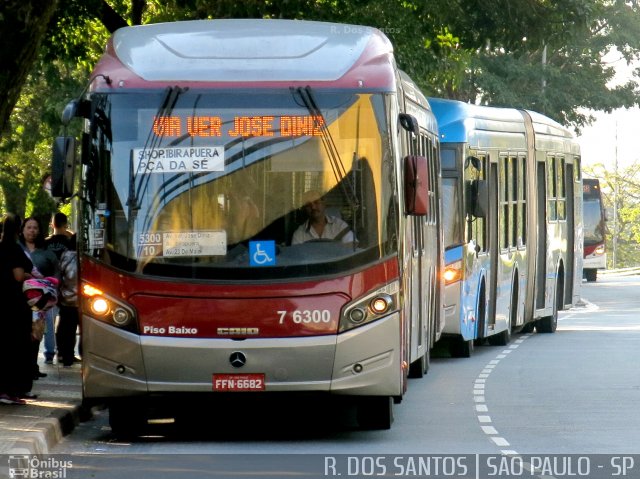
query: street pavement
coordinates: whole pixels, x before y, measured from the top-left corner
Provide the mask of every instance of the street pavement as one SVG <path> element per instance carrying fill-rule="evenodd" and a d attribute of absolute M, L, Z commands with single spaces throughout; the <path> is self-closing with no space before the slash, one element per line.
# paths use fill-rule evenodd
<path fill-rule="evenodd" d="M 0 454 L 48 454 L 63 437 L 71 432 L 81 419 L 81 365 L 77 363 L 70 367 L 65 368 L 61 364 L 45 365 L 42 355 L 39 360 L 41 372 L 47 373 L 47 377 L 33 382 L 32 392 L 38 395 L 37 399 L 27 401 L 27 405 L 10 405 L 0 404 Z"/>

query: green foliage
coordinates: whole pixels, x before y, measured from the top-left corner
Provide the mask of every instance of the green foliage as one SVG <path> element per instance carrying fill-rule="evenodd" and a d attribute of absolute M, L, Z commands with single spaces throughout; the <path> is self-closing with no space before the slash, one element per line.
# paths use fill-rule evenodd
<path fill-rule="evenodd" d="M 65 103 L 79 94 L 88 82 L 88 75 L 98 59 L 111 32 L 124 25 L 128 25 L 195 19 L 231 18 L 276 18 L 331 21 L 378 27 L 393 43 L 398 63 L 419 85 L 427 95 L 454 98 L 466 101 L 534 109 L 578 130 L 591 121 L 588 110 L 611 111 L 616 108 L 634 106 L 640 102 L 638 75 L 625 85 L 610 86 L 614 73 L 602 56 L 615 47 L 628 62 L 636 60 L 640 51 L 640 7 L 637 2 L 621 0 L 457 0 L 244 0 L 61 0 L 59 5 L 49 27 L 47 40 L 40 50 L 40 62 L 34 68 L 12 119 L 12 134 L 0 142 L 0 184 L 7 207 L 17 208 L 21 201 L 38 202 L 39 183 L 48 166 L 48 145 L 60 130 L 59 115 Z"/>
<path fill-rule="evenodd" d="M 608 214 L 606 241 L 608 267 L 612 269 L 614 258 L 614 242 L 615 244 L 615 268 L 635 267 L 640 265 L 640 163 L 636 162 L 629 166 L 622 168 L 617 171 L 609 165 L 599 164 L 589 168 L 585 168 L 585 174 L 590 177 L 599 178 L 603 195 L 603 201 Z"/>
<path fill-rule="evenodd" d="M 10 119 L 11 129 L 0 141 L 0 187 L 4 201 L 4 210 L 14 212 L 22 217 L 26 215 L 43 216 L 55 210 L 57 204 L 43 191 L 43 182 L 50 172 L 50 163 L 52 138 L 60 133 L 60 114 L 67 101 L 79 92 L 85 80 L 85 75 L 80 71 L 58 62 L 39 61 L 32 70 L 23 88 L 22 93 Z"/>

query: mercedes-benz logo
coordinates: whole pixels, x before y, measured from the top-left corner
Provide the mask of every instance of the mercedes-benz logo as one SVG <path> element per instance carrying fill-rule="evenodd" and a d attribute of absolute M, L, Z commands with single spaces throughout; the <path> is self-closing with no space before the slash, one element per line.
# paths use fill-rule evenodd
<path fill-rule="evenodd" d="M 236 368 L 240 368 L 246 364 L 246 356 L 241 352 L 237 351 L 230 354 L 229 360 L 231 365 Z"/>

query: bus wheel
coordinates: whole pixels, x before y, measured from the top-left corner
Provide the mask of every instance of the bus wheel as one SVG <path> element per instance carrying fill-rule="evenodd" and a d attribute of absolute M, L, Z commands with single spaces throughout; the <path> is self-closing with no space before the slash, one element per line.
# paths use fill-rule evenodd
<path fill-rule="evenodd" d="M 511 329 L 509 325 L 505 330 L 497 334 L 488 337 L 487 339 L 488 343 L 492 346 L 503 346 L 507 345 L 510 341 L 511 335 Z"/>
<path fill-rule="evenodd" d="M 596 282 L 597 280 L 597 270 L 595 269 L 586 269 L 585 271 L 584 269 L 584 274 L 587 281 L 588 282 Z"/>
<path fill-rule="evenodd" d="M 535 325 L 536 323 L 532 321 L 532 322 L 527 323 L 522 327 L 523 328 L 519 331 L 524 334 L 528 333 L 532 333 L 534 331 Z"/>
<path fill-rule="evenodd" d="M 513 325 L 517 323 L 518 301 L 518 286 L 516 282 L 512 287 L 512 296 L 510 306 L 509 320 L 507 324 L 507 328 L 503 331 L 495 335 L 487 337 L 489 344 L 493 346 L 505 346 L 511 341 L 511 332 Z"/>
<path fill-rule="evenodd" d="M 386 396 L 369 396 L 360 398 L 357 408 L 357 420 L 360 427 L 367 430 L 386 430 L 390 429 L 393 422 L 393 402 L 392 397 Z"/>
<path fill-rule="evenodd" d="M 146 417 L 139 408 L 130 405 L 118 404 L 109 405 L 109 423 L 113 433 L 116 437 L 124 439 L 133 438 L 141 434 L 147 424 Z"/>
<path fill-rule="evenodd" d="M 422 378 L 428 372 L 430 364 L 430 352 L 427 350 L 424 355 L 410 365 L 408 376 L 410 378 Z"/>
<path fill-rule="evenodd" d="M 536 323 L 536 331 L 539 333 L 552 333 L 556 331 L 558 314 L 557 306 L 554 303 L 553 311 L 552 315 L 540 318 Z"/>
<path fill-rule="evenodd" d="M 449 346 L 449 351 L 452 357 L 459 358 L 466 358 L 471 357 L 472 352 L 474 348 L 474 340 L 465 340 L 461 338 L 455 338 L 450 341 Z"/>
<path fill-rule="evenodd" d="M 556 285 L 556 296 L 553 307 L 552 315 L 540 318 L 536 323 L 536 331 L 539 333 L 553 333 L 556 331 L 558 318 L 558 311 L 563 308 L 561 307 L 563 300 L 564 292 L 563 294 L 562 288 Z"/>

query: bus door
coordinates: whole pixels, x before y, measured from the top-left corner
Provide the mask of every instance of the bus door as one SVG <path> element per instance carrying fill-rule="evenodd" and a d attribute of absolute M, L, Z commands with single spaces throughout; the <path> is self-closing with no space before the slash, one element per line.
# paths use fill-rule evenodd
<path fill-rule="evenodd" d="M 538 223 L 536 215 L 539 210 L 539 205 L 533 203 L 538 196 L 537 190 L 536 171 L 535 132 L 533 126 L 531 117 L 527 111 L 521 110 L 524 120 L 526 135 L 527 157 L 523 166 L 525 174 L 524 182 L 525 204 L 525 213 L 523 220 L 525 223 L 525 236 L 523 240 L 526 247 L 527 260 L 526 265 L 526 287 L 524 321 L 525 323 L 533 319 L 534 315 L 537 288 L 535 274 L 537 257 L 539 249 L 538 238 Z"/>
<path fill-rule="evenodd" d="M 427 245 L 425 234 L 426 217 L 411 215 L 409 219 L 411 241 L 410 302 L 411 306 L 409 356 L 410 370 L 409 377 L 420 377 L 425 373 L 428 366 L 429 342 L 428 319 L 429 305 L 431 301 L 431 296 L 427 287 L 429 281 L 426 247 L 437 247 L 437 245 Z M 405 131 L 405 139 L 410 155 L 427 155 L 425 148 L 426 136 L 420 131 L 420 135 L 412 136 Z"/>
<path fill-rule="evenodd" d="M 567 243 L 565 282 L 566 286 L 565 292 L 564 305 L 571 305 L 573 302 L 574 282 L 573 280 L 575 272 L 575 216 L 575 207 L 574 196 L 575 192 L 574 173 L 574 165 L 565 161 L 565 182 L 567 218 L 566 221 L 567 235 L 566 233 Z"/>
<path fill-rule="evenodd" d="M 500 250 L 498 234 L 499 222 L 498 215 L 499 193 L 499 188 L 498 163 L 490 161 L 490 166 L 489 213 L 488 217 L 489 223 L 488 227 L 489 231 L 489 241 L 488 250 L 490 253 L 490 278 L 488 291 L 489 295 L 488 329 L 495 329 L 498 280 L 498 266 Z"/>
<path fill-rule="evenodd" d="M 413 224 L 412 273 L 412 285 L 411 289 L 412 293 L 412 325 L 411 344 L 412 358 L 418 358 L 427 352 L 425 343 L 427 338 L 425 331 L 428 314 L 428 306 L 430 303 L 429 290 L 424 286 L 428 284 L 428 273 L 427 269 L 425 237 L 424 233 L 425 223 L 425 217 L 421 216 L 412 216 L 411 220 Z"/>
<path fill-rule="evenodd" d="M 536 223 L 537 231 L 536 264 L 535 275 L 536 309 L 545 309 L 546 275 L 547 229 L 546 207 L 547 205 L 546 170 L 546 162 L 537 161 L 537 192 L 536 196 L 537 200 L 537 219 Z"/>

